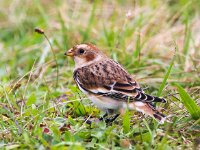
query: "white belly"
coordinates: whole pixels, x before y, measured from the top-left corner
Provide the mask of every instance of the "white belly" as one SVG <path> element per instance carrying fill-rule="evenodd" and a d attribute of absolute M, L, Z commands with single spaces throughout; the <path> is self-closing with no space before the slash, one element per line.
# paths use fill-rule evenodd
<path fill-rule="evenodd" d="M 86 91 L 78 84 L 79 89 L 85 94 L 86 94 L 91 101 L 100 109 L 104 111 L 106 111 L 108 109 L 112 109 L 116 110 L 122 107 L 123 107 L 123 103 L 121 102 L 108 97 L 104 97 L 100 95 L 101 96 L 90 94 Z"/>
<path fill-rule="evenodd" d="M 103 97 L 101 96 L 97 97 L 99 96 L 88 95 L 88 98 L 100 109 L 104 111 L 107 109 L 113 109 L 115 110 L 120 108 L 124 105 L 121 104 L 123 103 L 116 100 L 114 100 L 108 97 Z"/>

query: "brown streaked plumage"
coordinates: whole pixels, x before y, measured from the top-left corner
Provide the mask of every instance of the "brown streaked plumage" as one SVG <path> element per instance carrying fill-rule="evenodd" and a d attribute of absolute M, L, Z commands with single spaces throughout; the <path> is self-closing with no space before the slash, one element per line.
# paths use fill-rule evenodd
<path fill-rule="evenodd" d="M 166 117 L 155 109 L 153 102 L 166 102 L 165 99 L 152 96 L 145 94 L 143 90 L 141 89 L 139 85 L 131 76 L 120 64 L 109 58 L 105 55 L 95 46 L 91 44 L 81 44 L 75 46 L 67 52 L 65 54 L 69 56 L 72 56 L 75 62 L 74 79 L 80 90 L 85 93 L 92 102 L 97 105 L 97 107 L 104 111 L 109 112 L 112 110 L 116 111 L 128 108 L 137 110 L 151 116 L 157 120 L 161 123 L 165 122 Z"/>

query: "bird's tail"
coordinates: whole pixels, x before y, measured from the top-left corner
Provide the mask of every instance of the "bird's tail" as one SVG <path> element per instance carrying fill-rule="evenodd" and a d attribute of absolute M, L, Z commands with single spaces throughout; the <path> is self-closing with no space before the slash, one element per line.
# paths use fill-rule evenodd
<path fill-rule="evenodd" d="M 152 117 L 156 120 L 161 124 L 163 124 L 166 120 L 166 116 L 160 112 L 153 106 L 152 105 L 151 103 L 146 103 L 146 107 L 145 105 L 146 109 L 146 111 L 144 113 Z"/>
<path fill-rule="evenodd" d="M 129 104 L 129 108 L 132 109 L 134 109 L 145 114 L 150 116 L 154 118 L 161 124 L 162 124 L 166 121 L 167 117 L 156 109 L 156 108 L 151 105 L 152 104 L 136 101 L 134 102 Z"/>
<path fill-rule="evenodd" d="M 152 96 L 142 92 L 139 92 L 134 98 L 134 99 L 145 102 L 149 103 L 150 102 L 157 102 L 166 103 L 166 100 L 164 98 L 160 98 L 155 96 Z"/>
<path fill-rule="evenodd" d="M 166 121 L 167 117 L 163 114 L 156 110 L 155 110 L 153 114 L 153 117 L 161 124 L 162 124 Z"/>
<path fill-rule="evenodd" d="M 154 118 L 160 123 L 164 123 L 166 119 L 166 116 L 161 113 L 157 110 L 156 109 L 155 105 L 153 104 L 157 102 L 166 103 L 166 100 L 163 98 L 161 98 L 154 96 L 149 95 L 143 92 L 137 92 L 139 93 L 135 96 L 135 100 L 139 100 L 135 102 L 135 109 L 148 115 Z"/>

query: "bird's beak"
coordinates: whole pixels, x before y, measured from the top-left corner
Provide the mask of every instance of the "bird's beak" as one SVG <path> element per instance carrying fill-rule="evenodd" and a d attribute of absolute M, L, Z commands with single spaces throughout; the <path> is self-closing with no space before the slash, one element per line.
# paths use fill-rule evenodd
<path fill-rule="evenodd" d="M 72 48 L 70 49 L 66 52 L 65 51 L 64 55 L 73 57 L 74 56 L 74 52 Z"/>

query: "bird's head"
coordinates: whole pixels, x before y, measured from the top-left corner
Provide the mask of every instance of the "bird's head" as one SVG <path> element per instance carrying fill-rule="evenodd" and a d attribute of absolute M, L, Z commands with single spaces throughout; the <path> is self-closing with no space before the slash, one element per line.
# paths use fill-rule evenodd
<path fill-rule="evenodd" d="M 97 61 L 99 61 L 101 59 L 106 57 L 95 45 L 89 44 L 81 44 L 77 45 L 70 49 L 65 53 L 65 55 L 73 57 L 73 58 L 75 62 L 76 68 L 85 66 Z"/>

